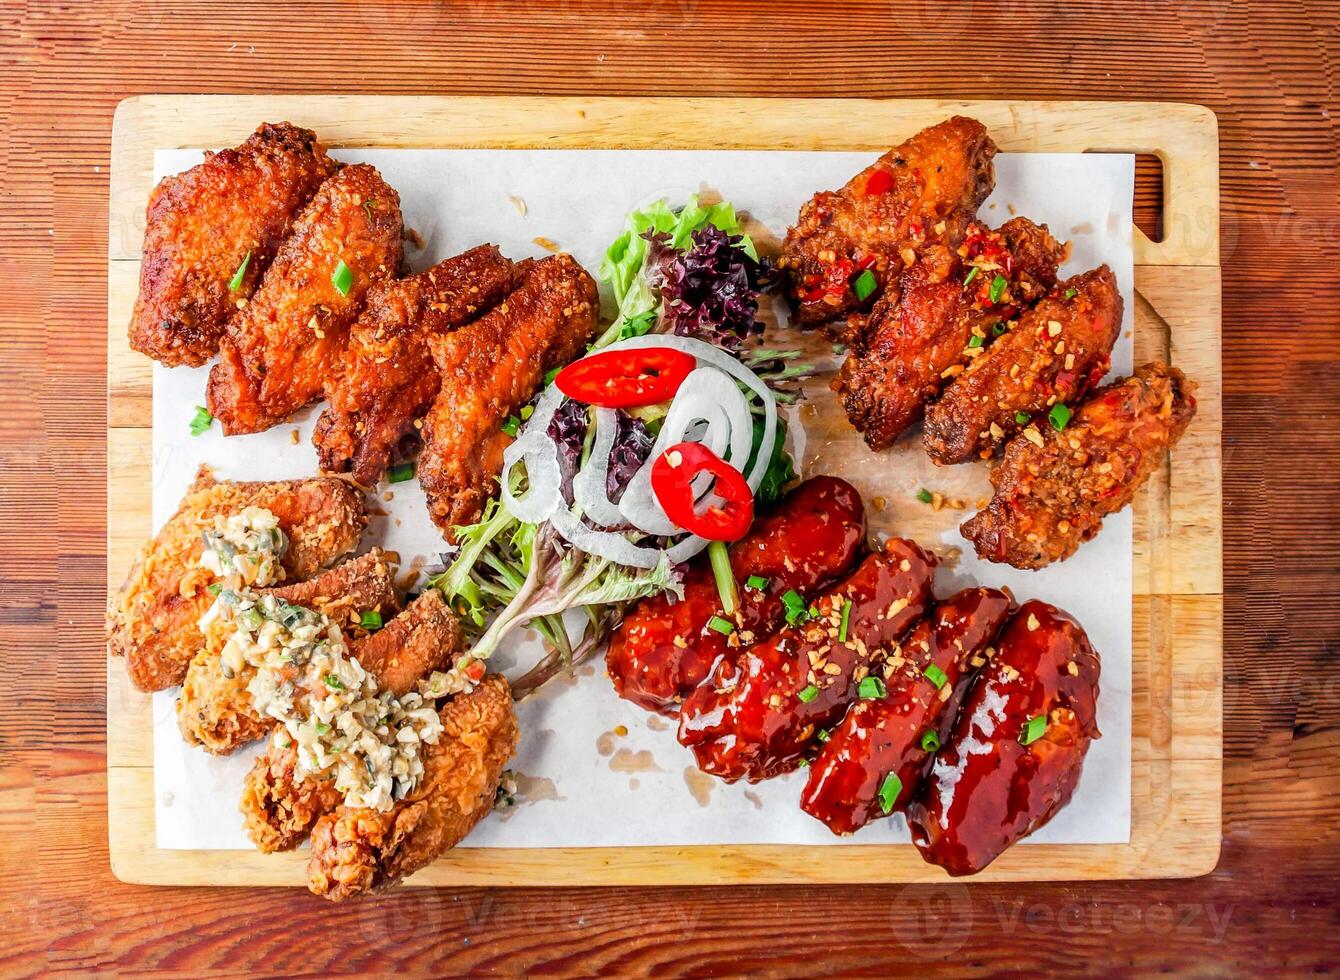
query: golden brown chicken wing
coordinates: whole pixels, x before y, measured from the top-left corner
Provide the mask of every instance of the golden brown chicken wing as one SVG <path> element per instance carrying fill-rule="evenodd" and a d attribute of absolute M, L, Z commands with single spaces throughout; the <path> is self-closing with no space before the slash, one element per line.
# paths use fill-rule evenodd
<path fill-rule="evenodd" d="M 261 716 L 253 705 L 248 686 L 256 669 L 246 664 L 240 671 L 227 668 L 221 657 L 221 646 L 205 640 L 189 666 L 177 704 L 178 721 L 184 740 L 217 755 L 229 754 L 243 745 L 264 736 L 273 727 L 273 720 Z M 375 549 L 308 581 L 279 589 L 257 590 L 259 594 L 271 593 L 285 602 L 320 612 L 355 637 L 365 632 L 360 625 L 363 613 L 375 612 L 388 619 L 399 610 L 391 568 L 382 552 Z"/>
<path fill-rule="evenodd" d="M 130 347 L 170 366 L 201 365 L 217 351 L 225 326 L 239 302 L 248 300 L 270 264 L 277 247 L 289 235 L 295 216 L 338 165 L 329 158 L 313 132 L 284 123 L 263 125 L 239 147 L 208 154 L 202 164 L 160 182 L 150 196 L 142 254 L 139 293 L 129 328 Z"/>
<path fill-rule="evenodd" d="M 1120 331 L 1123 305 L 1113 272 L 1104 266 L 1057 284 L 1044 299 L 1028 311 L 946 388 L 939 399 L 926 408 L 923 440 L 927 453 L 939 464 L 963 463 L 976 456 L 989 457 L 1011 436 L 1060 405 L 1076 402 L 1109 371 L 1110 353 Z"/>
<path fill-rule="evenodd" d="M 335 810 L 344 799 L 331 778 L 296 777 L 297 747 L 290 741 L 282 745 L 271 739 L 246 777 L 240 806 L 251 838 L 258 848 L 267 853 L 296 847 L 320 817 Z M 382 629 L 353 643 L 354 657 L 377 679 L 379 687 L 400 696 L 410 691 L 419 680 L 448 667 L 453 655 L 463 648 L 463 634 L 459 623 L 437 590 L 427 590 Z"/>
<path fill-rule="evenodd" d="M 1061 432 L 1046 424 L 1033 424 L 1008 444 L 1003 460 L 990 474 L 995 493 L 988 506 L 962 525 L 963 536 L 973 542 L 980 558 L 1031 570 L 1067 558 L 1099 532 L 1104 517 L 1124 508 L 1182 434 L 1195 414 L 1194 385 L 1178 370 L 1157 362 L 1138 367 L 1134 376 L 1116 381 L 1092 393 Z"/>
<path fill-rule="evenodd" d="M 461 840 L 492 808 L 503 767 L 516 750 L 518 731 L 509 687 L 504 677 L 489 674 L 472 693 L 455 696 L 438 710 L 445 730 L 436 743 L 424 748 L 425 775 L 415 791 L 388 811 L 343 806 L 319 819 L 312 834 L 312 852 L 308 867 L 309 889 L 336 902 L 394 884 L 428 864 Z"/>
<path fill-rule="evenodd" d="M 523 270 L 523 280 L 503 303 L 475 322 L 455 332 L 430 338 L 431 353 L 441 378 L 440 391 L 422 426 L 426 445 L 419 458 L 418 471 L 434 522 L 450 537 L 450 527 L 474 521 L 494 492 L 504 450 L 511 440 L 499 425 L 526 404 L 540 387 L 546 372 L 577 357 L 596 329 L 598 298 L 595 282 L 570 255 L 563 254 L 541 259 Z"/>
<path fill-rule="evenodd" d="M 402 222 L 398 195 L 371 165 L 348 165 L 324 183 L 301 213 L 250 302 L 230 321 L 220 348 L 221 362 L 212 369 L 207 389 L 207 405 L 228 435 L 263 431 L 321 396 L 325 378 L 336 370 L 342 358 L 349 328 L 361 309 L 366 292 L 374 282 L 398 275 L 403 261 Z"/>
<path fill-rule="evenodd" d="M 198 565 L 204 548 L 202 532 L 212 527 L 215 516 L 228 517 L 253 506 L 268 509 L 275 515 L 288 543 L 280 563 L 288 580 L 300 580 L 314 575 L 324 566 L 354 549 L 368 518 L 358 490 L 335 478 L 270 482 L 216 482 L 207 467 L 202 467 L 178 508 L 152 541 L 146 544 L 119 591 L 110 599 L 107 617 L 107 641 L 110 655 L 125 657 L 131 681 L 142 691 L 162 690 L 181 683 L 203 640 L 197 622 L 214 598 L 206 590 L 217 576 Z"/>
<path fill-rule="evenodd" d="M 993 232 L 975 223 L 957 250 L 937 245 L 926 249 L 917 263 L 905 270 L 875 304 L 864 334 L 856 339 L 834 383 L 849 419 L 873 450 L 885 449 L 920 418 L 924 404 L 937 395 L 954 371 L 982 353 L 1009 321 L 1053 286 L 1066 249 L 1042 227 L 1020 216 Z"/>
<path fill-rule="evenodd" d="M 405 279 L 376 283 L 368 291 L 363 312 L 351 329 L 346 353 L 324 386 L 329 405 L 320 417 L 313 438 L 324 471 L 351 472 L 357 482 L 370 488 L 380 480 L 402 438 L 413 432 L 413 425 L 429 408 L 438 391 L 439 379 L 428 348 L 428 336 L 451 332 L 495 306 L 514 285 L 515 267 L 494 245 L 483 245 L 448 259 L 422 273 Z"/>
<path fill-rule="evenodd" d="M 926 129 L 883 155 L 839 190 L 820 192 L 802 206 L 796 225 L 788 231 L 779 265 L 788 272 L 788 295 L 800 323 L 810 325 L 832 321 L 851 312 L 869 308 L 885 286 L 914 261 L 917 253 L 934 244 L 956 249 L 977 210 L 994 187 L 993 157 L 998 150 L 981 123 L 958 115 Z M 835 331 L 845 338 L 859 331 L 860 315 L 850 324 Z M 867 270 L 874 280 L 861 279 Z"/>

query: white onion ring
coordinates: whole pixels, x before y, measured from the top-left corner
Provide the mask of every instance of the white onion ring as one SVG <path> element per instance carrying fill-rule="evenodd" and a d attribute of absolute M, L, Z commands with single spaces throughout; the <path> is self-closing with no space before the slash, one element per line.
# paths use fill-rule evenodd
<path fill-rule="evenodd" d="M 617 433 L 617 414 L 613 409 L 597 407 L 595 413 L 595 437 L 587 464 L 579 470 L 573 481 L 574 500 L 584 514 L 597 524 L 609 526 L 621 523 L 620 507 L 608 498 L 608 476 L 611 454 Z"/>
<path fill-rule="evenodd" d="M 548 436 L 548 428 L 564 397 L 556 386 L 552 385 L 542 395 L 523 432 L 505 451 L 501 479 L 502 504 L 507 511 L 523 522 L 537 525 L 545 522 L 561 503 L 562 475 L 555 444 Z M 510 474 L 512 467 L 519 461 L 525 461 L 528 487 L 524 496 L 518 497 L 512 492 Z"/>

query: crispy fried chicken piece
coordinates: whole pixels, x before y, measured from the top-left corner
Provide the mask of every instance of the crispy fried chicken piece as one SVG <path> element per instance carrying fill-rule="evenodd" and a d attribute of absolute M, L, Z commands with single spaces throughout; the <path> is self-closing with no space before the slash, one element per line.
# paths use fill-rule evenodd
<path fill-rule="evenodd" d="M 177 705 L 179 728 L 188 744 L 198 744 L 213 755 L 229 754 L 244 744 L 264 736 L 275 722 L 256 713 L 247 688 L 256 671 L 248 666 L 230 675 L 221 662 L 221 650 L 205 642 L 190 664 Z M 284 601 L 321 612 L 355 638 L 363 632 L 360 622 L 363 613 L 375 611 L 388 618 L 400 609 L 395 591 L 392 571 L 383 552 L 375 549 L 308 581 L 282 588 L 256 591 L 271 593 Z"/>
<path fill-rule="evenodd" d="M 209 411 L 221 421 L 226 435 L 263 431 L 321 396 L 325 378 L 337 369 L 343 355 L 349 328 L 361 309 L 366 292 L 375 281 L 397 276 L 403 263 L 402 222 L 398 195 L 371 165 L 348 165 L 324 183 L 296 220 L 292 234 L 282 244 L 251 301 L 230 322 L 220 347 L 221 362 L 212 369 L 206 392 Z"/>
<path fill-rule="evenodd" d="M 1083 542 L 1096 536 L 1106 515 L 1122 510 L 1184 432 L 1196 412 L 1195 387 L 1179 370 L 1157 362 L 1138 367 L 1134 375 L 1103 387 L 1082 404 L 1063 431 L 1054 431 L 1051 426 L 1036 426 L 1037 442 L 1020 436 L 1008 443 L 1003 460 L 990 474 L 995 493 L 987 508 L 964 523 L 961 529 L 981 558 L 1032 570 L 1071 556 Z"/>
<path fill-rule="evenodd" d="M 957 366 L 968 363 L 991 343 L 995 328 L 1038 300 L 1054 283 L 1066 250 L 1043 227 L 1019 216 L 993 232 L 975 223 L 957 251 L 938 245 L 926 249 L 917 263 L 904 271 L 874 305 L 865 334 L 856 339 L 833 384 L 852 423 L 873 450 L 885 449 L 920 418 L 924 404 L 937 395 Z"/>
<path fill-rule="evenodd" d="M 424 272 L 406 279 L 375 283 L 367 292 L 364 310 L 350 331 L 348 347 L 340 366 L 324 382 L 329 406 L 319 418 L 313 438 L 323 471 L 350 472 L 360 485 L 373 487 L 385 472 L 399 443 L 434 401 L 440 381 L 427 346 L 428 336 L 451 332 L 495 306 L 512 287 L 516 277 L 514 265 L 493 245 L 483 245 L 443 261 Z"/>
<path fill-rule="evenodd" d="M 281 746 L 272 737 L 246 777 L 240 805 L 250 837 L 260 850 L 267 853 L 296 847 L 320 817 L 337 809 L 343 798 L 331 779 L 310 777 L 296 778 L 297 746 L 291 742 Z M 353 642 L 353 655 L 377 679 L 379 686 L 400 696 L 411 691 L 419 680 L 448 667 L 453 655 L 464 647 L 460 623 L 435 589 L 424 592 L 381 630 Z"/>
<path fill-rule="evenodd" d="M 248 300 L 270 264 L 277 247 L 289 235 L 295 216 L 338 165 L 329 158 L 313 132 L 284 123 L 263 125 L 237 148 L 207 154 L 204 162 L 183 173 L 165 178 L 152 192 L 147 209 L 138 296 L 129 329 L 130 347 L 168 365 L 200 366 L 214 354 L 238 300 Z M 230 288 L 237 270 L 245 265 L 238 286 Z"/>
<path fill-rule="evenodd" d="M 958 246 L 978 208 L 994 187 L 993 156 L 998 151 L 981 122 L 957 115 L 922 131 L 886 153 L 837 191 L 822 191 L 802 206 L 796 225 L 788 230 L 779 264 L 788 274 L 788 295 L 800 324 L 813 325 L 835 320 L 853 311 L 867 310 L 885 286 L 914 261 L 915 254 L 932 245 Z M 875 276 L 876 288 L 861 300 L 854 290 L 855 281 L 866 268 Z M 859 331 L 862 317 L 858 314 L 849 325 L 835 326 L 834 333 L 846 339 Z"/>
<path fill-rule="evenodd" d="M 1008 438 L 1034 423 L 1046 425 L 1044 418 L 1055 405 L 1076 402 L 1106 374 L 1110 366 L 1110 353 L 1121 328 L 1123 304 L 1112 270 L 1104 265 L 1058 284 L 947 387 L 939 399 L 926 408 L 923 440 L 927 453 L 939 464 L 962 463 L 976 456 L 991 457 Z"/>
<path fill-rule="evenodd" d="M 524 406 L 541 386 L 546 372 L 577 357 L 596 329 L 598 298 L 595 282 L 570 255 L 562 254 L 539 260 L 523 270 L 523 280 L 501 305 L 471 324 L 452 333 L 430 337 L 429 344 L 442 381 L 440 391 L 422 426 L 426 444 L 419 458 L 418 471 L 433 519 L 450 539 L 450 527 L 475 521 L 494 492 L 504 450 L 512 439 L 499 428 L 509 415 Z"/>
<path fill-rule="evenodd" d="M 144 691 L 162 690 L 181 683 L 203 640 L 197 622 L 213 600 L 207 589 L 216 577 L 198 564 L 203 550 L 202 532 L 212 527 L 214 516 L 231 516 L 252 505 L 273 512 L 289 543 L 281 562 L 287 580 L 299 580 L 316 574 L 322 567 L 354 549 L 367 522 L 363 500 L 357 490 L 335 477 L 269 482 L 216 482 L 207 466 L 201 468 L 174 515 L 143 549 L 119 591 L 108 603 L 107 640 L 110 655 L 126 657 L 128 674 L 136 687 Z"/>
<path fill-rule="evenodd" d="M 489 674 L 470 694 L 459 695 L 442 705 L 438 712 L 445 729 L 436 744 L 423 747 L 425 774 L 418 788 L 388 811 L 343 806 L 320 819 L 312 834 L 312 854 L 307 868 L 310 891 L 338 902 L 373 889 L 389 887 L 428 864 L 461 840 L 492 808 L 503 767 L 516 750 L 518 731 L 508 684 L 502 676 Z"/>

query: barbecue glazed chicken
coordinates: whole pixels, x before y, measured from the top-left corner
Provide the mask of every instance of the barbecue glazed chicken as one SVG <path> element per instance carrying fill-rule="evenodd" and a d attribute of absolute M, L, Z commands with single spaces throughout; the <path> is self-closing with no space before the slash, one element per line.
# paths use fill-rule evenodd
<path fill-rule="evenodd" d="M 325 379 L 335 372 L 343 359 L 349 328 L 361 310 L 365 295 L 372 283 L 398 275 L 403 264 L 402 221 L 398 195 L 369 164 L 346 166 L 322 185 L 297 218 L 291 235 L 283 242 L 254 295 L 230 322 L 220 348 L 221 361 L 211 371 L 206 394 L 209 411 L 221 422 L 226 435 L 264 431 L 322 396 Z"/>
<path fill-rule="evenodd" d="M 1104 517 L 1125 507 L 1187 428 L 1196 411 L 1195 386 L 1178 370 L 1157 362 L 1140 366 L 1132 377 L 1121 379 L 1093 392 L 1060 432 L 1050 425 L 1031 424 L 1008 444 L 1003 460 L 990 474 L 995 493 L 987 507 L 962 525 L 962 535 L 973 543 L 980 558 L 1033 570 L 1072 556 L 1082 543 L 1097 535 Z"/>
<path fill-rule="evenodd" d="M 889 448 L 906 429 L 920 419 L 926 402 L 935 398 L 957 373 L 981 355 L 1020 313 L 1038 301 L 1054 284 L 1066 250 L 1045 228 L 1019 216 L 993 232 L 974 222 L 958 249 L 938 245 L 925 249 L 918 260 L 892 281 L 872 309 L 866 329 L 851 340 L 850 352 L 833 384 L 850 421 L 873 450 Z"/>
<path fill-rule="evenodd" d="M 165 178 L 154 188 L 147 207 L 138 296 L 129 329 L 130 347 L 167 365 L 201 366 L 217 351 L 225 326 L 241 303 L 248 302 L 300 211 L 337 167 L 311 131 L 282 123 L 264 124 L 238 147 L 207 154 L 204 162 L 183 173 Z"/>
<path fill-rule="evenodd" d="M 997 149 L 981 123 L 965 117 L 954 117 L 920 132 L 887 152 L 837 191 L 821 191 L 802 206 L 795 226 L 788 230 L 779 264 L 788 274 L 788 297 L 802 326 L 828 323 L 835 337 L 847 340 L 861 332 L 865 313 L 887 285 L 916 260 L 921 251 L 937 245 L 957 250 L 977 210 L 995 186 L 992 161 Z M 848 323 L 832 323 L 848 316 Z"/>

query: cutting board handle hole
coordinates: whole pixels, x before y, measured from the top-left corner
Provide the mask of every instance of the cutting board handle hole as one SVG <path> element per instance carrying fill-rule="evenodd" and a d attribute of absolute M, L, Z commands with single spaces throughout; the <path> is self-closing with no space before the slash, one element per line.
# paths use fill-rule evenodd
<path fill-rule="evenodd" d="M 1159 243 L 1164 241 L 1164 219 L 1166 186 L 1163 160 L 1156 154 L 1136 151 L 1133 208 L 1132 220 L 1134 225 L 1152 242 Z M 1123 152 L 1111 149 L 1084 151 L 1090 153 L 1102 153 Z"/>

